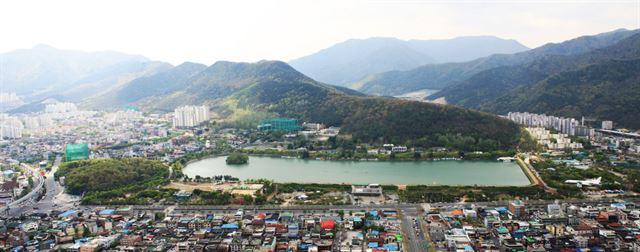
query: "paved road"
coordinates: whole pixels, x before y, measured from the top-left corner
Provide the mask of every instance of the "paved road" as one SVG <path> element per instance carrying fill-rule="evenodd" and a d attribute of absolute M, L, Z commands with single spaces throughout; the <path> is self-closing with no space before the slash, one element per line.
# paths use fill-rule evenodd
<path fill-rule="evenodd" d="M 48 213 L 52 210 L 66 210 L 72 208 L 78 199 L 75 197 L 70 197 L 64 193 L 64 187 L 57 183 L 54 175 L 60 165 L 62 158 L 61 156 L 57 156 L 51 171 L 47 173 L 42 186 L 46 189 L 45 193 L 38 202 L 27 202 L 16 207 L 11 208 L 9 211 L 9 215 L 14 216 L 36 212 Z"/>
<path fill-rule="evenodd" d="M 230 205 L 224 206 L 207 205 L 203 206 L 195 206 L 183 205 L 179 206 L 157 205 L 135 205 L 131 206 L 136 212 L 140 211 L 149 212 L 159 212 L 169 207 L 174 208 L 176 213 L 217 213 L 234 212 L 239 208 L 252 209 L 256 209 L 260 211 L 287 211 L 297 213 L 306 213 L 339 210 L 349 211 L 351 210 L 356 211 L 370 209 L 400 209 L 411 208 L 415 209 L 421 206 L 420 204 L 394 204 L 374 205 L 343 205 L 339 206 L 315 205 L 296 205 L 290 206 L 268 205 L 251 207 Z M 49 191 L 44 197 L 42 202 L 38 203 L 38 212 L 48 213 L 51 209 L 64 210 L 75 207 L 79 200 L 79 198 L 62 193 L 64 188 L 56 183 L 52 171 L 48 177 L 46 185 Z M 583 203 L 608 205 L 618 199 L 602 198 L 600 199 L 588 199 L 562 200 L 566 203 L 581 204 Z M 477 207 L 487 207 L 504 206 L 508 205 L 508 201 L 496 201 L 492 202 L 473 202 Z M 538 207 L 543 208 L 555 201 L 531 200 L 526 202 L 528 207 Z M 446 208 L 460 205 L 460 203 L 429 203 L 432 208 Z M 32 206 L 27 208 L 23 208 L 11 211 L 11 215 L 15 216 L 24 213 L 33 212 Z M 106 208 L 123 207 L 121 206 L 103 206 L 82 206 L 78 208 L 88 209 L 97 207 Z M 637 200 L 632 200 L 636 205 L 640 205 Z M 56 165 L 54 169 L 58 169 Z"/>
<path fill-rule="evenodd" d="M 38 212 L 47 212 L 53 209 L 57 209 L 58 207 L 57 201 L 58 197 L 64 192 L 64 187 L 57 183 L 54 175 L 58 168 L 61 161 L 61 157 L 59 155 L 54 162 L 54 164 L 51 170 L 47 175 L 45 182 L 46 193 L 40 201 L 36 205 Z"/>
<path fill-rule="evenodd" d="M 421 220 L 419 213 L 415 207 L 413 208 L 402 208 L 402 227 L 404 235 L 403 238 L 407 240 L 408 248 L 405 248 L 406 251 L 427 251 L 428 246 L 428 242 L 424 238 L 424 234 L 422 229 Z"/>
<path fill-rule="evenodd" d="M 38 169 L 32 167 L 26 164 L 22 163 L 22 167 L 27 171 L 31 172 L 32 176 L 35 185 L 29 193 L 23 197 L 12 202 L 6 207 L 1 209 L 1 212 L 10 215 L 14 215 L 22 213 L 29 207 L 34 203 L 35 198 L 37 198 L 43 189 L 44 185 L 44 177 L 40 174 Z"/>
<path fill-rule="evenodd" d="M 228 212 L 235 211 L 240 208 L 247 210 L 256 209 L 262 211 L 303 211 L 307 212 L 340 210 L 349 211 L 351 210 L 356 211 L 371 209 L 397 209 L 423 207 L 421 204 L 387 204 L 383 205 L 338 205 L 334 206 L 326 205 L 298 205 L 284 206 L 272 205 L 252 206 L 230 205 L 137 205 L 130 205 L 134 210 L 145 211 L 161 211 L 169 207 L 173 208 L 176 212 L 195 213 Z M 600 204 L 607 205 L 620 199 L 604 198 L 599 199 L 585 199 L 563 200 L 562 203 L 579 204 L 585 203 L 590 204 Z M 473 204 L 478 207 L 488 207 L 507 206 L 509 201 L 494 201 L 492 202 L 469 202 L 464 204 Z M 549 204 L 554 203 L 554 200 L 531 200 L 526 201 L 527 207 L 545 207 Z M 428 203 L 429 207 L 434 208 L 444 208 L 460 206 L 460 203 L 444 203 Z M 81 207 L 93 208 L 97 207 L 108 208 L 117 208 L 123 206 L 95 205 L 87 205 Z M 640 206 L 640 201 L 632 198 L 629 202 L 633 202 Z"/>
<path fill-rule="evenodd" d="M 527 154 L 527 156 L 523 162 L 526 166 L 530 174 L 531 174 L 538 180 L 539 184 L 546 192 L 555 194 L 556 192 L 557 194 L 557 189 L 548 186 L 546 183 L 532 165 L 531 165 L 529 156 Z"/>

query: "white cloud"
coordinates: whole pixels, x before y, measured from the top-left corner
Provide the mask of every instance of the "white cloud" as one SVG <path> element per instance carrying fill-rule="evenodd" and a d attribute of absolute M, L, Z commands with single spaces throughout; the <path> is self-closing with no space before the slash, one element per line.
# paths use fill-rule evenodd
<path fill-rule="evenodd" d="M 640 25 L 640 0 L 628 1 L 442 1 L 435 0 L 399 1 L 321 1 L 299 0 L 275 1 L 258 0 L 226 1 L 96 1 L 76 0 L 44 1 L 0 1 L 0 52 L 42 43 L 65 49 L 94 50 L 113 50 L 139 54 L 176 64 L 186 60 L 210 64 L 217 60 L 252 61 L 263 59 L 287 60 L 308 54 L 346 39 L 386 36 L 408 39 L 432 39 L 471 35 L 493 35 L 517 40 L 531 48 L 549 42 L 558 42 L 581 35 L 598 33 L 620 28 L 637 29 Z"/>

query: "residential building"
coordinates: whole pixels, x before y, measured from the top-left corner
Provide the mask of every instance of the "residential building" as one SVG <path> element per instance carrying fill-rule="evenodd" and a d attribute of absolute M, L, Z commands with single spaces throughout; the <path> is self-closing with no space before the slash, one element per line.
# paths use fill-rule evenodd
<path fill-rule="evenodd" d="M 370 184 L 368 185 L 352 185 L 352 194 L 355 196 L 378 196 L 382 195 L 383 191 L 381 186 L 377 184 Z"/>
<path fill-rule="evenodd" d="M 210 120 L 209 109 L 207 106 L 183 106 L 175 109 L 174 112 L 173 124 L 174 128 L 185 128 L 194 127 L 199 125 Z"/>
<path fill-rule="evenodd" d="M 47 104 L 45 106 L 45 112 L 48 113 L 57 113 L 74 112 L 78 111 L 78 109 L 76 105 L 72 103 L 66 102 L 57 102 L 59 103 L 55 103 Z"/>
<path fill-rule="evenodd" d="M 22 123 L 18 118 L 6 115 L 7 114 L 0 114 L 0 139 L 8 138 L 9 139 L 16 139 L 22 137 L 24 127 Z"/>
<path fill-rule="evenodd" d="M 520 217 L 526 214 L 526 209 L 524 201 L 520 200 L 515 200 L 510 202 L 509 203 L 508 209 L 511 214 L 516 217 Z"/>

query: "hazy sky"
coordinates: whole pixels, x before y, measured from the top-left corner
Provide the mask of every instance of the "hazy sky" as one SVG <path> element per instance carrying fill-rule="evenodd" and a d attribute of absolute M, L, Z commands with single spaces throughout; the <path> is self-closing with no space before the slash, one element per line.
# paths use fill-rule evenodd
<path fill-rule="evenodd" d="M 640 0 L 612 1 L 554 1 L 550 0 L 522 1 L 446 1 L 442 0 L 380 1 L 317 0 L 269 1 L 265 0 L 247 1 L 148 1 L 128 0 L 90 1 L 86 0 L 70 1 L 61 0 L 31 1 L 0 1 L 0 52 L 46 44 L 59 48 L 89 51 L 100 50 L 112 50 L 145 55 L 151 59 L 167 61 L 176 64 L 187 60 L 209 64 L 218 60 L 255 61 L 262 59 L 288 60 L 309 54 L 350 38 L 364 38 L 380 36 L 408 39 L 438 39 L 470 35 L 494 35 L 517 40 L 530 48 L 549 42 L 558 42 L 578 36 L 603 32 L 619 28 L 636 29 L 640 27 Z"/>

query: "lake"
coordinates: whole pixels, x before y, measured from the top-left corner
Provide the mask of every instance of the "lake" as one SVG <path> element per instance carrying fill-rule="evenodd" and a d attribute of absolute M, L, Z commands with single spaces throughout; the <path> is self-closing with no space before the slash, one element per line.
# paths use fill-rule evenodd
<path fill-rule="evenodd" d="M 311 183 L 384 184 L 397 184 L 414 185 L 418 184 L 433 185 L 483 185 L 506 186 L 522 186 L 530 184 L 529 180 L 517 164 L 494 161 L 396 161 L 342 161 L 308 160 L 251 156 L 247 165 L 227 165 L 223 156 L 208 158 L 191 163 L 183 169 L 183 173 L 192 178 L 198 175 L 205 177 L 210 177 L 218 175 L 228 175 L 242 179 L 258 179 L 262 178 L 280 182 Z"/>

